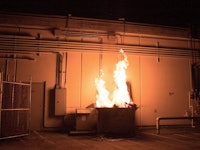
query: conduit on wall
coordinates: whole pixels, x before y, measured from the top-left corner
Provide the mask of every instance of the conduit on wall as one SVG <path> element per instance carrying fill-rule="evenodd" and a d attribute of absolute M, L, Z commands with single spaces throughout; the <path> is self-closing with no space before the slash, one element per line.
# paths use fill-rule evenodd
<path fill-rule="evenodd" d="M 56 67 L 57 65 L 56 73 L 57 71 L 56 78 L 56 88 L 65 88 L 66 86 L 66 75 L 67 59 L 67 53 L 65 52 L 59 52 L 61 53 L 57 53 L 57 63 Z"/>
<path fill-rule="evenodd" d="M 66 78 L 67 62 L 67 53 L 65 52 L 58 52 L 57 55 L 56 72 L 56 79 L 55 96 L 55 115 L 58 116 L 62 116 L 66 114 Z"/>
<path fill-rule="evenodd" d="M 143 55 L 158 55 L 158 52 L 157 47 L 132 45 L 106 44 L 89 43 L 79 42 L 68 42 L 58 41 L 42 40 L 18 38 L 19 39 L 8 37 L 1 37 L 0 35 L 0 46 L 1 52 L 15 51 L 16 52 L 51 52 L 53 53 L 70 51 L 89 52 L 94 52 L 99 53 L 100 51 L 100 46 L 101 48 L 101 52 L 105 52 L 109 53 L 110 52 L 114 52 L 118 53 L 119 49 L 121 48 L 128 53 Z M 200 54 L 197 49 L 186 48 L 184 49 L 179 48 L 159 47 L 159 52 L 160 56 L 171 56 L 188 57 L 192 57 L 195 52 L 195 54 L 196 58 L 200 58 Z"/>

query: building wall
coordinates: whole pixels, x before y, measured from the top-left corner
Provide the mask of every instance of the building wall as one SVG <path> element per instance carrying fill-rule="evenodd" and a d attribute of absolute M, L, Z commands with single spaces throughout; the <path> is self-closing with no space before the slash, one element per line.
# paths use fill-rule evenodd
<path fill-rule="evenodd" d="M 1 59 L 0 70 L 4 72 L 4 79 L 27 82 L 32 76 L 32 82 L 45 82 L 44 117 L 44 127 L 59 127 L 63 125 L 63 116 L 55 116 L 55 89 L 58 85 L 59 71 L 58 54 L 67 54 L 67 60 L 62 62 L 65 67 L 61 72 L 62 83 L 62 88 L 66 88 L 66 114 L 70 114 L 75 112 L 77 108 L 85 108 L 95 103 L 96 90 L 95 83 L 95 79 L 99 76 L 100 68 L 105 73 L 103 77 L 106 82 L 106 86 L 111 92 L 113 89 L 113 74 L 118 58 L 120 48 L 123 48 L 128 57 L 129 65 L 127 71 L 127 81 L 131 82 L 133 99 L 139 108 L 136 111 L 136 122 L 137 126 L 155 125 L 155 121 L 156 117 L 161 116 L 165 117 L 170 116 L 184 116 L 189 108 L 189 92 L 191 89 L 191 64 L 194 60 L 192 53 L 198 58 L 199 40 L 190 38 L 190 31 L 185 28 L 164 27 L 131 23 L 126 23 L 119 21 L 100 20 L 84 18 L 48 17 L 49 16 L 10 15 L 0 14 L 0 41 Z"/>
<path fill-rule="evenodd" d="M 31 83 L 38 82 L 44 82 L 46 83 L 45 88 L 45 96 L 43 112 L 44 111 L 43 117 L 44 119 L 44 123 L 43 123 L 45 127 L 49 127 L 60 126 L 62 122 L 60 118 L 56 118 L 55 116 L 54 107 L 55 107 L 54 102 L 55 104 L 54 92 L 56 80 L 56 54 L 48 53 L 37 54 L 29 54 L 27 55 L 34 59 L 35 60 L 21 59 L 11 59 L 13 58 L 8 59 L 2 58 L 0 63 L 4 64 L 0 69 L 6 76 L 7 79 L 3 79 L 8 81 L 25 82 L 33 82 Z"/>
<path fill-rule="evenodd" d="M 157 57 L 141 57 L 141 115 L 141 124 L 153 124 L 158 116 L 162 117 L 177 116 L 185 116 L 187 111 L 189 110 L 189 92 L 191 88 L 190 85 L 190 65 L 188 59 L 180 58 L 175 58 L 161 57 L 159 62 L 157 61 Z"/>
<path fill-rule="evenodd" d="M 161 58 L 158 62 L 158 56 L 142 56 L 127 54 L 129 62 L 129 65 L 127 69 L 127 80 L 131 83 L 133 99 L 139 108 L 137 109 L 136 114 L 136 119 L 137 125 L 154 125 L 155 123 L 156 117 L 163 116 L 161 117 L 176 116 L 184 116 L 189 109 L 189 92 L 191 88 L 190 84 L 190 64 L 189 59 L 185 58 L 159 57 Z M 95 79 L 99 77 L 99 57 L 100 54 L 80 53 L 74 53 L 69 52 L 68 66 L 67 75 L 67 103 L 66 107 L 67 113 L 71 113 L 75 112 L 77 108 L 85 108 L 90 105 L 95 103 L 96 98 L 95 95 L 96 94 Z M 114 89 L 114 85 L 113 74 L 117 60 L 119 54 L 116 53 L 112 54 L 102 54 L 102 69 L 104 73 L 103 79 L 106 81 L 105 87 L 112 93 Z"/>

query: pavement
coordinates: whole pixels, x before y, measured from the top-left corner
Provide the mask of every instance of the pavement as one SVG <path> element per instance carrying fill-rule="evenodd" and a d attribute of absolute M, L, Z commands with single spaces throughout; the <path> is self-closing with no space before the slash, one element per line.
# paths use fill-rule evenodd
<path fill-rule="evenodd" d="M 191 150 L 191 149 L 195 150 L 200 149 L 200 141 L 199 143 L 200 135 L 200 128 L 178 127 L 162 127 L 158 135 L 155 128 L 141 128 L 137 129 L 135 136 L 131 137 L 109 136 L 93 134 L 78 134 L 70 135 L 64 132 L 48 131 L 33 131 L 27 136 L 20 137 L 9 139 L 0 140 L 0 150 Z"/>

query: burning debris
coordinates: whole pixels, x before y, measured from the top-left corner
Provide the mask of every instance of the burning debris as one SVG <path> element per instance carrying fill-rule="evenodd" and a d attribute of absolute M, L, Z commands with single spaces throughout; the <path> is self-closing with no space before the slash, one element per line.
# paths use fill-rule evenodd
<path fill-rule="evenodd" d="M 121 48 L 120 51 L 120 55 L 118 63 L 116 64 L 116 68 L 113 75 L 116 86 L 112 96 L 108 95 L 111 93 L 106 89 L 105 85 L 105 81 L 103 80 L 102 73 L 99 78 L 95 80 L 97 90 L 96 101 L 96 107 L 98 108 L 105 107 L 112 108 L 110 107 L 115 107 L 124 108 L 129 107 L 133 105 L 133 102 L 130 97 L 130 93 L 128 91 L 126 81 L 127 76 L 126 75 L 126 70 L 128 66 L 128 59 L 123 50 Z M 110 98 L 111 97 L 113 98 Z"/>

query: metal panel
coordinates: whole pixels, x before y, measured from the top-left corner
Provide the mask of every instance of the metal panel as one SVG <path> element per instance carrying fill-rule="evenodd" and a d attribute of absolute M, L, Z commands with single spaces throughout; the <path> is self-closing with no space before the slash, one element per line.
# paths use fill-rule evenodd
<path fill-rule="evenodd" d="M 135 133 L 135 108 L 97 108 L 98 112 L 98 117 L 97 130 L 98 134 L 113 135 L 114 135 L 133 136 Z"/>
<path fill-rule="evenodd" d="M 66 113 L 66 89 L 64 88 L 56 88 L 55 91 L 55 115 L 65 115 Z"/>
<path fill-rule="evenodd" d="M 45 82 L 33 82 L 32 84 L 31 101 L 31 130 L 39 131 L 43 129 L 44 125 L 44 104 L 45 88 Z"/>

